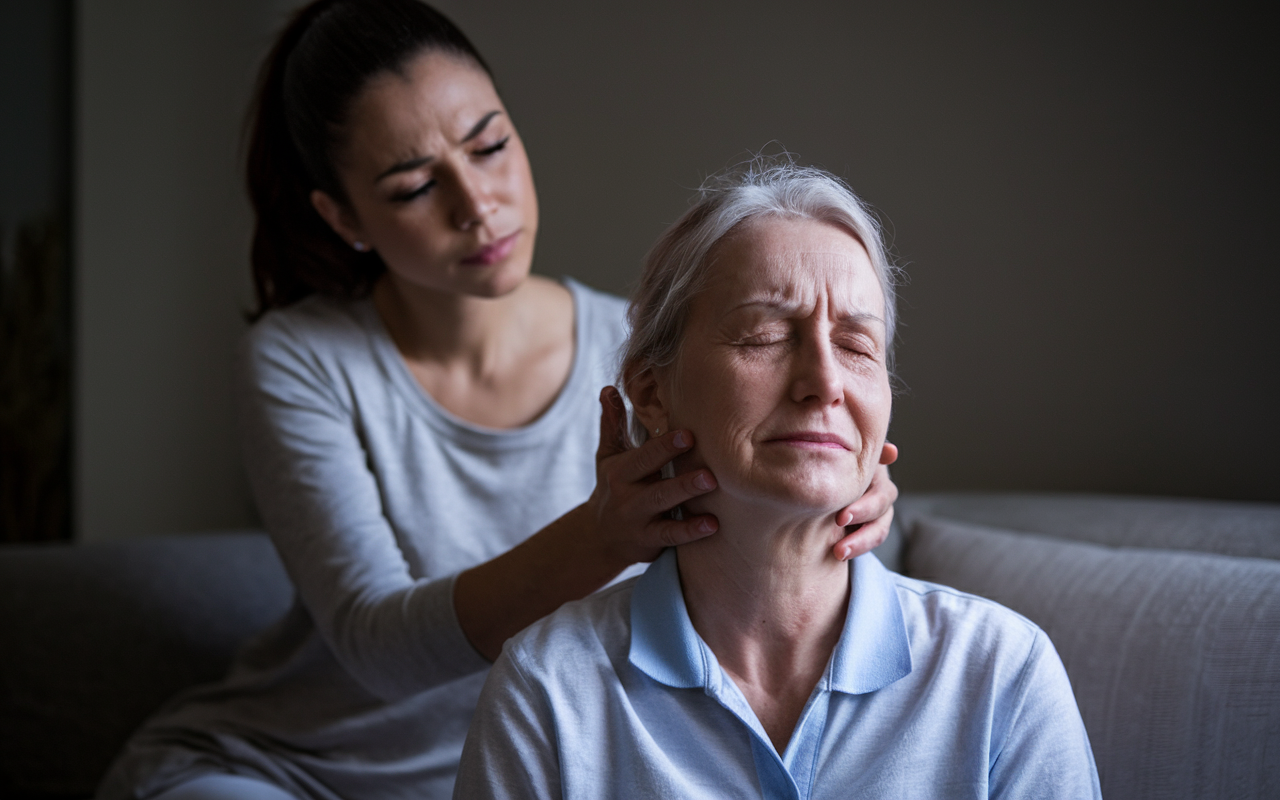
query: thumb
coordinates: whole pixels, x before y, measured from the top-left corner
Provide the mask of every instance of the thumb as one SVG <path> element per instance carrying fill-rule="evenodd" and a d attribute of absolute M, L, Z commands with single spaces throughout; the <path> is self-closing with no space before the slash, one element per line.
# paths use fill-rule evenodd
<path fill-rule="evenodd" d="M 895 463 L 898 457 L 898 447 L 886 441 L 883 446 L 881 457 L 879 463 L 885 465 L 889 465 Z"/>
<path fill-rule="evenodd" d="M 628 449 L 625 436 L 626 420 L 625 406 L 617 389 L 610 384 L 601 390 L 600 399 L 602 410 L 600 425 L 600 437 L 597 455 L 597 461 L 624 452 Z"/>

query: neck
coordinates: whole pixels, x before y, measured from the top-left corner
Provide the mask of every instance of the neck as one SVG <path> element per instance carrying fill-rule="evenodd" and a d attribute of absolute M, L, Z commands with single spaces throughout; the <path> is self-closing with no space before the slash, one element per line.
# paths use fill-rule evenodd
<path fill-rule="evenodd" d="M 470 371 L 481 373 L 493 370 L 502 354 L 511 351 L 505 344 L 519 336 L 527 321 L 523 312 L 531 281 L 526 280 L 512 292 L 497 298 L 480 297 L 428 289 L 408 284 L 387 273 L 378 282 L 373 292 L 374 305 L 402 355 L 411 362 L 435 362 L 443 365 L 464 366 Z"/>
<path fill-rule="evenodd" d="M 824 670 L 842 631 L 850 588 L 848 564 L 832 556 L 832 546 L 844 533 L 835 523 L 834 512 L 819 519 L 794 519 L 762 524 L 760 514 L 718 511 L 720 527 L 716 535 L 681 546 L 677 551 L 682 587 L 691 622 L 730 676 L 735 680 L 781 754 L 805 703 Z"/>
<path fill-rule="evenodd" d="M 717 513 L 720 524 L 718 534 L 680 547 L 678 556 L 685 597 L 694 626 L 722 660 L 713 640 L 725 639 L 725 654 L 731 656 L 748 642 L 757 641 L 765 650 L 789 651 L 808 642 L 830 638 L 833 644 L 842 628 L 849 581 L 848 565 L 834 558 L 832 547 L 845 533 L 834 521 L 834 513 L 819 519 L 793 520 L 772 525 L 760 525 L 759 518 L 734 520 L 732 514 Z M 824 667 L 829 651 L 822 658 Z"/>

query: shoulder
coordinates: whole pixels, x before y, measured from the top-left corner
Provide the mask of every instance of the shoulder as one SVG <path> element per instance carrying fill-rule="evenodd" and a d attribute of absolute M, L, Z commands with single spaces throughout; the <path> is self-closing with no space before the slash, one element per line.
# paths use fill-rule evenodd
<path fill-rule="evenodd" d="M 288 364 L 333 365 L 353 362 L 365 365 L 372 360 L 373 319 L 376 314 L 369 300 L 345 301 L 322 297 L 312 296 L 286 308 L 272 310 L 256 322 L 244 336 L 241 347 L 241 359 L 254 367 Z"/>
<path fill-rule="evenodd" d="M 575 338 L 580 349 L 582 365 L 589 373 L 593 399 L 600 386 L 616 381 L 621 354 L 629 334 L 627 319 L 627 303 L 624 299 L 588 287 L 570 278 L 563 278 L 564 285 L 573 294 L 577 329 Z"/>
<path fill-rule="evenodd" d="M 952 664 L 985 665 L 987 675 L 1015 682 L 1028 664 L 1048 654 L 1056 659 L 1056 654 L 1046 634 L 1032 621 L 997 602 L 941 585 L 893 574 L 913 657 Z"/>
<path fill-rule="evenodd" d="M 245 337 L 245 349 L 251 353 L 268 354 L 274 352 L 307 350 L 319 352 L 367 335 L 361 312 L 367 301 L 342 301 L 330 298 L 311 296 L 288 307 L 271 310 L 251 326 Z"/>
<path fill-rule="evenodd" d="M 594 333 L 608 333 L 620 341 L 625 339 L 627 334 L 627 301 L 623 298 L 589 287 L 571 278 L 564 279 L 564 285 L 570 290 L 579 309 L 578 316 L 586 327 Z"/>
<path fill-rule="evenodd" d="M 560 680 L 591 665 L 597 665 L 609 669 L 620 658 L 625 661 L 630 643 L 630 602 L 636 578 L 632 578 L 604 589 L 583 599 L 565 604 L 555 612 L 532 625 L 510 640 L 504 648 L 503 659 L 511 661 L 529 681 L 537 683 Z"/>
<path fill-rule="evenodd" d="M 375 313 L 368 301 L 348 301 L 312 296 L 286 308 L 272 310 L 256 322 L 243 337 L 237 359 L 238 384 L 242 390 L 264 391 L 272 395 L 293 395 L 300 391 L 312 394 L 319 392 L 330 400 L 348 405 L 338 397 L 347 395 L 349 387 L 379 385 L 371 373 L 377 371 L 371 316 Z"/>

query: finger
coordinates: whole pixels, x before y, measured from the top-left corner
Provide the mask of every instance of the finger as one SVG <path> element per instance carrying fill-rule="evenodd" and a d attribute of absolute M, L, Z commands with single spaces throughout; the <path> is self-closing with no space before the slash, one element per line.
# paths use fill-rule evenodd
<path fill-rule="evenodd" d="M 678 546 L 710 536 L 718 530 L 718 521 L 713 515 L 700 515 L 684 520 L 662 520 L 652 523 L 647 530 L 654 538 L 651 544 L 655 547 L 669 547 Z"/>
<path fill-rule="evenodd" d="M 647 485 L 635 502 L 638 512 L 647 515 L 656 515 L 664 513 L 689 500 L 707 493 L 715 489 L 717 484 L 713 475 L 708 470 L 700 469 Z"/>
<path fill-rule="evenodd" d="M 627 452 L 624 459 L 619 459 L 617 477 L 623 481 L 636 482 L 657 472 L 667 463 L 692 447 L 693 438 L 691 433 L 678 430 L 650 439 L 637 448 Z"/>
<path fill-rule="evenodd" d="M 891 530 L 893 512 L 891 508 L 888 513 L 880 518 L 863 525 L 837 542 L 833 548 L 833 553 L 838 560 L 847 561 L 869 552 L 884 542 Z"/>
<path fill-rule="evenodd" d="M 886 466 L 895 463 L 898 457 L 899 451 L 898 446 L 885 442 L 882 449 L 881 457 L 879 463 Z"/>
<path fill-rule="evenodd" d="M 599 398 L 602 408 L 599 445 L 597 452 L 597 462 L 614 455 L 628 451 L 626 439 L 626 410 L 620 394 L 616 388 L 610 385 L 602 388 Z"/>
<path fill-rule="evenodd" d="M 858 500 L 838 512 L 836 519 L 837 524 L 844 526 L 872 521 L 881 517 L 891 509 L 898 496 L 898 489 L 889 476 L 887 466 L 881 465 L 875 471 L 871 484 Z"/>

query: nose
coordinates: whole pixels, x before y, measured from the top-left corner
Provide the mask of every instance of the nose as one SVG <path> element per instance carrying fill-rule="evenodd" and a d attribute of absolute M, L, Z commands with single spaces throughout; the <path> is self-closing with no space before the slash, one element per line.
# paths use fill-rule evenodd
<path fill-rule="evenodd" d="M 791 396 L 794 401 L 800 403 L 816 403 L 822 406 L 840 405 L 844 398 L 844 387 L 841 378 L 841 369 L 834 350 L 835 346 L 824 332 L 819 335 L 805 335 L 796 351 L 792 367 L 793 373 L 792 377 Z"/>
<path fill-rule="evenodd" d="M 453 222 L 459 230 L 468 231 L 482 224 L 493 214 L 497 207 L 496 199 L 488 178 L 480 171 L 464 164 L 456 172 L 457 187 L 455 205 L 453 211 Z"/>

